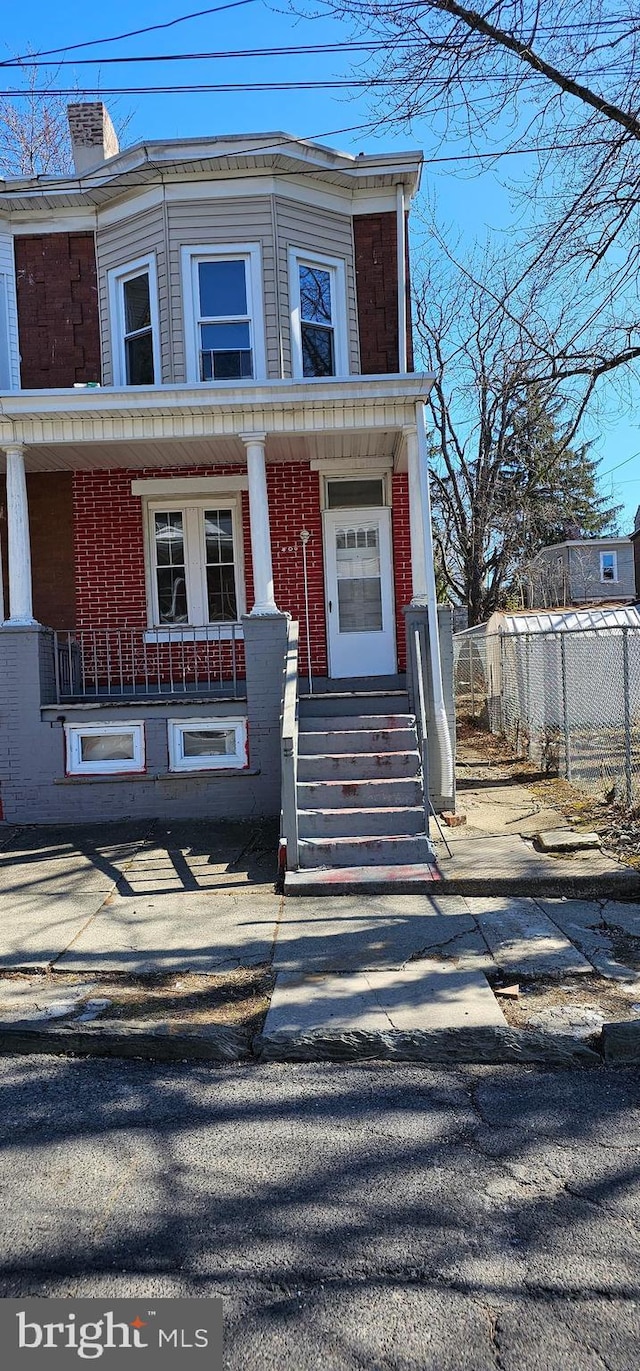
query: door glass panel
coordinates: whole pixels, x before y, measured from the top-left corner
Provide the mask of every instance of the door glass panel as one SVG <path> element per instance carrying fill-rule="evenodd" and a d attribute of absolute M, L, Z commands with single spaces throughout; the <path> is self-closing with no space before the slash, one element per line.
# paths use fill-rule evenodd
<path fill-rule="evenodd" d="M 336 548 L 338 611 L 338 625 L 340 633 L 373 632 L 383 630 L 382 615 L 381 572 L 378 525 L 361 524 L 353 527 L 339 527 L 336 531 Z"/>

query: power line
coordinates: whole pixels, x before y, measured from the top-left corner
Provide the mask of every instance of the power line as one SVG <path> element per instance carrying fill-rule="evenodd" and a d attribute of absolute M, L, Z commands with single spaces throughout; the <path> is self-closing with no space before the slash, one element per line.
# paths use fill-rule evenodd
<path fill-rule="evenodd" d="M 106 57 L 60 59 L 55 67 L 95 65 L 101 66 L 140 63 L 154 63 L 213 60 L 232 58 L 255 58 L 280 56 L 350 52 L 372 53 L 389 50 L 389 41 L 383 39 L 367 40 L 346 40 L 329 43 L 290 45 L 283 45 L 279 47 L 238 50 L 201 51 L 165 54 L 121 55 Z M 583 78 L 604 75 L 628 76 L 634 74 L 632 69 L 622 66 L 616 67 L 608 66 L 579 73 Z M 32 59 L 20 60 L 20 70 L 46 68 L 52 64 L 35 55 Z M 407 38 L 394 39 L 393 48 L 419 49 L 423 46 L 421 38 Z M 489 82 L 512 79 L 508 73 L 496 73 L 490 77 L 478 76 L 466 76 L 465 80 Z M 16 65 L 15 59 L 0 60 L 0 68 L 14 69 Z M 250 4 L 253 0 L 237 0 L 237 3 Z M 439 81 L 443 78 L 432 77 L 423 79 Z"/>
<path fill-rule="evenodd" d="M 39 53 L 38 57 L 49 57 L 84 48 L 93 47 L 111 42 L 123 41 L 128 38 L 171 28 L 177 25 L 188 21 L 256 2 L 256 0 L 229 0 L 227 3 L 177 17 L 171 20 L 100 39 L 88 40 L 78 43 L 66 45 Z M 33 54 L 27 53 L 14 58 L 8 65 L 16 65 L 25 64 Z"/>
<path fill-rule="evenodd" d="M 640 451 L 638 451 L 612 468 L 610 468 L 605 472 L 602 473 L 603 479 L 608 477 L 616 471 L 627 465 L 632 461 L 636 459 L 640 456 Z"/>

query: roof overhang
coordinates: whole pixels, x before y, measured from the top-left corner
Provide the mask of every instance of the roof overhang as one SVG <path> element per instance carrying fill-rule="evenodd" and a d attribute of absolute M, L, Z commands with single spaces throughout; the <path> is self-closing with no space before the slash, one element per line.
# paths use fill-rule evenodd
<path fill-rule="evenodd" d="M 428 373 L 410 375 L 254 383 L 232 385 L 159 387 L 131 390 L 82 388 L 8 393 L 0 396 L 0 448 L 23 446 L 28 471 L 101 469 L 106 467 L 187 466 L 194 462 L 214 464 L 245 461 L 245 448 L 240 435 L 266 434 L 267 460 L 344 461 L 393 463 L 398 470 L 404 463 L 403 431 L 415 427 L 417 404 L 427 398 L 435 377 Z"/>
<path fill-rule="evenodd" d="M 223 177 L 274 172 L 284 176 L 303 176 L 310 173 L 318 180 L 352 192 L 401 185 L 410 197 L 418 190 L 424 154 L 414 150 L 396 153 L 352 155 L 277 131 L 260 135 L 230 136 L 212 139 L 159 141 L 139 144 L 120 153 L 80 177 L 40 176 L 0 181 L 0 210 L 7 212 L 34 208 L 53 209 L 62 206 L 97 207 L 119 198 L 131 190 L 191 177 Z"/>

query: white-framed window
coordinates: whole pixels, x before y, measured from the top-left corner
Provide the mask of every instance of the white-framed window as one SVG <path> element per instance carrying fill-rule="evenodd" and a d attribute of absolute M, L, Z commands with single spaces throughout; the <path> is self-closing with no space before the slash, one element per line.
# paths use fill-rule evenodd
<path fill-rule="evenodd" d="M 238 245 L 186 247 L 182 248 L 186 370 L 190 382 L 231 382 L 239 380 L 258 380 L 266 378 L 261 253 L 259 244 L 236 244 Z"/>
<path fill-rule="evenodd" d="M 242 768 L 248 766 L 246 720 L 241 718 L 169 720 L 168 725 L 169 762 L 171 771 L 195 771 L 231 768 Z"/>
<path fill-rule="evenodd" d="M 236 624 L 244 612 L 244 571 L 242 549 L 241 497 L 212 494 L 206 498 L 146 500 L 146 541 L 150 627 L 180 628 L 186 625 L 201 627 L 212 624 Z"/>
<path fill-rule="evenodd" d="M 617 583 L 618 579 L 617 554 L 615 551 L 606 551 L 600 553 L 600 578 L 602 582 Z"/>
<path fill-rule="evenodd" d="M 291 335 L 293 376 L 300 378 L 343 376 L 349 373 L 348 356 L 346 287 L 345 265 L 343 260 L 324 257 L 292 248 L 289 252 L 289 282 L 291 306 Z"/>
<path fill-rule="evenodd" d="M 112 723 L 65 724 L 66 760 L 66 770 L 68 775 L 113 774 L 139 773 L 145 771 L 145 743 L 144 724 L 140 722 L 117 721 Z"/>
<path fill-rule="evenodd" d="M 114 386 L 151 386 L 161 381 L 157 279 L 155 257 L 151 254 L 121 268 L 114 269 L 108 273 L 113 369 Z"/>

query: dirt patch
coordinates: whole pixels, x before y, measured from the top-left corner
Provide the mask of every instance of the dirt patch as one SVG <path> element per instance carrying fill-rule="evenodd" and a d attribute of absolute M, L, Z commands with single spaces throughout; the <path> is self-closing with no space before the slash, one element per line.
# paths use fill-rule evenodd
<path fill-rule="evenodd" d="M 218 1024 L 246 1028 L 248 1037 L 259 1031 L 266 1015 L 275 979 L 270 967 L 265 966 L 208 975 L 194 973 L 133 977 L 91 976 L 91 991 L 81 999 L 70 1019 L 75 1019 L 93 1001 L 107 1001 L 107 1005 L 91 1018 L 93 1022 L 158 1020 L 190 1026 Z M 59 992 L 61 1001 L 75 986 L 87 984 L 87 977 L 71 973 L 53 972 L 35 976 L 9 972 L 0 974 L 0 1004 L 2 1000 L 2 981 L 23 982 L 26 996 L 43 983 Z"/>
<path fill-rule="evenodd" d="M 540 1025 L 536 1017 L 544 1011 L 559 1008 L 569 1011 L 575 1009 L 590 1010 L 600 1015 L 605 1022 L 627 1021 L 640 1017 L 640 987 L 635 994 L 625 994 L 616 983 L 596 977 L 581 977 L 579 981 L 560 983 L 540 980 L 533 984 L 521 985 L 519 999 L 498 996 L 498 1002 L 509 1024 L 515 1027 L 539 1030 Z"/>

